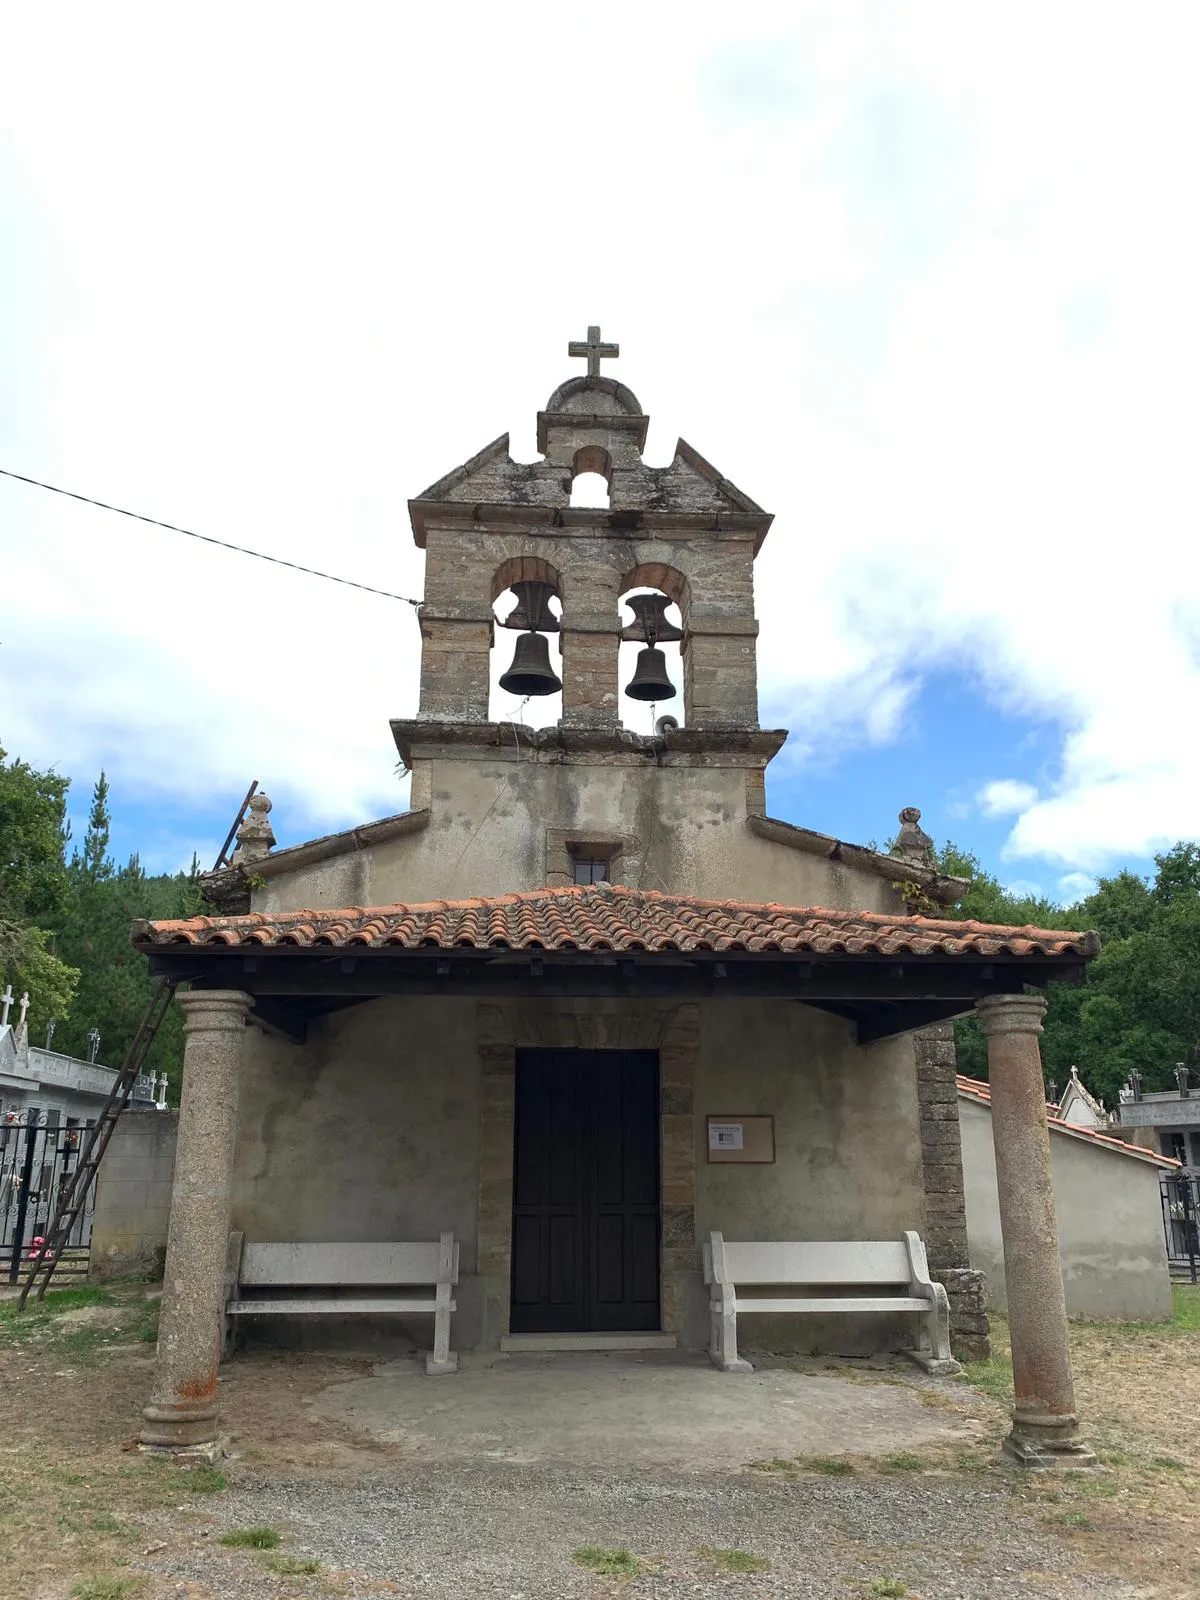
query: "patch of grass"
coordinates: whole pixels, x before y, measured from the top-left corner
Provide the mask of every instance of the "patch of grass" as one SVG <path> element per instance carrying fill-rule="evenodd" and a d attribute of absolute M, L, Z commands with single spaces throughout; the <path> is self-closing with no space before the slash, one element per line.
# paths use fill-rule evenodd
<path fill-rule="evenodd" d="M 956 1457 L 956 1464 L 959 1470 L 964 1472 L 979 1473 L 988 1470 L 990 1463 L 976 1454 L 969 1452 L 959 1452 Z"/>
<path fill-rule="evenodd" d="M 1187 1471 L 1185 1464 L 1177 1459 L 1162 1455 L 1157 1455 L 1149 1459 L 1147 1466 L 1150 1471 Z"/>
<path fill-rule="evenodd" d="M 879 1597 L 883 1600 L 899 1600 L 908 1593 L 906 1584 L 898 1579 L 887 1578 L 874 1580 L 871 1584 L 868 1592 L 873 1596 Z"/>
<path fill-rule="evenodd" d="M 316 1575 L 321 1569 L 321 1563 L 318 1559 L 309 1557 L 294 1557 L 286 1555 L 263 1554 L 261 1558 L 263 1565 L 278 1575 L 289 1576 Z"/>
<path fill-rule="evenodd" d="M 1063 1512 L 1055 1515 L 1053 1520 L 1065 1526 L 1088 1532 L 1096 1532 L 1095 1524 L 1088 1517 L 1078 1512 Z"/>
<path fill-rule="evenodd" d="M 1106 1476 L 1094 1476 L 1079 1474 L 1079 1480 L 1071 1482 L 1071 1492 L 1081 1497 L 1092 1498 L 1113 1498 L 1118 1494 L 1120 1485 L 1114 1478 Z"/>
<path fill-rule="evenodd" d="M 773 1474 L 787 1474 L 796 1472 L 796 1465 L 794 1461 L 782 1458 L 772 1458 L 774 1459 L 756 1460 L 747 1463 L 748 1470 Z"/>
<path fill-rule="evenodd" d="M 1200 1287 L 1187 1284 L 1174 1284 L 1173 1289 L 1173 1310 L 1172 1327 L 1189 1332 L 1200 1332 Z"/>
<path fill-rule="evenodd" d="M 136 1304 L 140 1308 L 141 1298 L 134 1303 L 99 1286 L 84 1286 L 48 1291 L 43 1301 L 30 1300 L 23 1312 L 18 1310 L 16 1300 L 0 1303 L 0 1347 L 20 1348 L 35 1343 L 53 1351 L 57 1358 L 78 1366 L 91 1366 L 95 1359 L 97 1347 L 111 1338 Z M 82 1325 L 62 1320 L 63 1314 L 79 1310 L 114 1307 L 111 1321 L 108 1317 Z"/>
<path fill-rule="evenodd" d="M 981 1390 L 992 1399 L 1005 1406 L 1011 1405 L 1013 1398 L 1013 1380 L 1011 1364 L 1009 1360 L 993 1356 L 989 1360 L 965 1364 L 959 1379 Z"/>
<path fill-rule="evenodd" d="M 112 1575 L 97 1575 L 80 1579 L 71 1590 L 72 1600 L 125 1600 L 139 1592 L 142 1587 L 142 1579 L 137 1577 L 120 1577 Z"/>
<path fill-rule="evenodd" d="M 133 1531 L 128 1524 L 122 1521 L 110 1513 L 101 1511 L 94 1514 L 90 1520 L 90 1528 L 95 1531 L 125 1537 L 130 1536 Z"/>
<path fill-rule="evenodd" d="M 732 1573 L 744 1573 L 761 1572 L 769 1570 L 771 1563 L 766 1559 L 736 1548 L 701 1547 L 697 1551 L 697 1555 L 725 1571 Z"/>
<path fill-rule="evenodd" d="M 65 1311 L 96 1306 L 112 1306 L 119 1303 L 116 1296 L 107 1290 L 96 1286 L 86 1285 L 77 1287 L 48 1291 L 40 1303 L 30 1298 L 25 1312 L 16 1312 L 16 1301 L 6 1303 L 6 1309 L 10 1308 L 14 1317 L 20 1319 L 33 1315 L 54 1315 Z"/>
<path fill-rule="evenodd" d="M 126 1330 L 133 1340 L 144 1343 L 157 1343 L 161 1305 L 158 1300 L 147 1300 L 139 1309 L 138 1317 Z"/>
<path fill-rule="evenodd" d="M 891 1471 L 919 1471 L 923 1469 L 924 1464 L 921 1457 L 911 1452 L 905 1451 L 899 1451 L 885 1457 L 882 1464 L 885 1469 Z"/>
<path fill-rule="evenodd" d="M 1104 1465 L 1111 1467 L 1125 1467 L 1133 1464 L 1133 1457 L 1126 1451 L 1118 1449 L 1106 1452 L 1097 1452 L 1097 1459 Z"/>
<path fill-rule="evenodd" d="M 855 1467 L 851 1462 L 841 1457 L 814 1456 L 805 1458 L 797 1458 L 807 1470 L 829 1476 L 847 1476 L 855 1473 Z"/>
<path fill-rule="evenodd" d="M 592 1545 L 585 1545 L 577 1548 L 572 1554 L 572 1558 L 576 1563 L 601 1576 L 634 1579 L 645 1570 L 645 1564 L 635 1555 L 626 1548 L 612 1550 Z"/>
<path fill-rule="evenodd" d="M 224 1474 L 214 1468 L 204 1466 L 184 1469 L 180 1475 L 181 1485 L 194 1493 L 203 1494 L 219 1493 L 227 1488 L 227 1481 Z"/>
<path fill-rule="evenodd" d="M 276 1529 L 262 1524 L 245 1528 L 231 1530 L 220 1537 L 219 1542 L 222 1546 L 234 1548 L 250 1548 L 260 1550 L 273 1550 L 281 1543 L 281 1535 Z"/>

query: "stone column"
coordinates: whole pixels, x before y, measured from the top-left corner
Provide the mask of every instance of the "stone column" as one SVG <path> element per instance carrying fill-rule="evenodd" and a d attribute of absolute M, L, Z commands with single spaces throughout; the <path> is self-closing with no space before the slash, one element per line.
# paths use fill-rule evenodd
<path fill-rule="evenodd" d="M 185 1059 L 155 1375 L 151 1400 L 143 1410 L 142 1446 L 172 1449 L 201 1449 L 216 1442 L 218 1423 L 216 1398 L 223 1286 L 230 1221 L 231 1185 L 245 1023 L 253 998 L 239 991 L 195 990 L 177 996 L 185 1015 Z"/>
<path fill-rule="evenodd" d="M 1015 1400 L 1012 1428 L 1003 1445 L 1006 1454 L 1027 1467 L 1094 1465 L 1095 1459 L 1079 1437 L 1051 1174 L 1045 1093 L 1038 1040 L 1047 1003 L 1041 995 L 1014 994 L 986 996 L 975 1007 L 987 1038 L 993 1134 L 1011 1337 Z"/>

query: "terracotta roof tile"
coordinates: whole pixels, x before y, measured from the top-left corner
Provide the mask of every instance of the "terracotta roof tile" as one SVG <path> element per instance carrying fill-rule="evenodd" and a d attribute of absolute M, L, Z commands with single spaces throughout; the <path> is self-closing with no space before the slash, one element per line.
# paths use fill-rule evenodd
<path fill-rule="evenodd" d="M 1173 1158 L 1161 1156 L 1155 1152 L 1090 1128 L 1068 1122 L 1057 1114 L 1058 1107 L 1047 1103 L 1047 1121 L 1051 1130 L 1084 1138 L 1125 1155 L 1134 1156 L 1171 1170 L 1179 1170 L 1182 1164 Z M 957 1084 L 959 1093 L 989 1108 L 991 1104 L 990 1085 L 985 1081 L 957 1075 Z"/>
<path fill-rule="evenodd" d="M 1095 934 L 909 916 L 685 898 L 647 890 L 602 884 L 586 887 L 550 888 L 495 897 L 368 908 L 320 909 L 137 923 L 132 938 L 138 947 L 232 946 L 493 948 L 631 952 L 635 951 L 782 952 L 823 956 L 1090 958 L 1100 947 Z"/>

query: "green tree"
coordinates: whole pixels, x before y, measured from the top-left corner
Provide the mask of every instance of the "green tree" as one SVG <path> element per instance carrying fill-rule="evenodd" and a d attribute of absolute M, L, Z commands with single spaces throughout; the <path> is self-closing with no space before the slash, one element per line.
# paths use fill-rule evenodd
<path fill-rule="evenodd" d="M 109 786 L 103 769 L 95 786 L 82 853 L 75 852 L 70 869 L 91 884 L 107 881 L 113 874 L 113 864 L 108 854 L 111 825 L 111 817 L 108 807 Z"/>
<path fill-rule="evenodd" d="M 124 1058 L 155 987 L 144 956 L 130 946 L 131 924 L 137 919 L 163 919 L 192 913 L 185 908 L 198 890 L 196 863 L 191 873 L 147 876 L 136 853 L 119 869 L 108 852 L 111 827 L 108 784 L 103 772 L 96 784 L 83 849 L 74 854 L 67 870 L 68 895 L 59 927 L 59 948 L 80 970 L 79 991 L 70 1016 L 55 1031 L 55 1047 L 74 1055 L 86 1054 L 88 1032 L 95 1027 L 100 1033 L 100 1059 L 108 1066 L 118 1066 Z M 182 1020 L 172 1007 L 160 1027 L 147 1058 L 146 1070 L 165 1071 L 177 1091 L 182 1057 Z"/>
<path fill-rule="evenodd" d="M 1070 913 L 1046 898 L 1015 895 L 1006 889 L 994 875 L 986 870 L 976 855 L 948 842 L 936 854 L 938 868 L 947 875 L 970 879 L 970 887 L 959 902 L 940 913 L 949 919 L 1046 928 L 1066 928 L 1071 926 Z M 971 1015 L 956 1020 L 955 1029 L 959 1073 L 981 1079 L 987 1079 L 986 1042 L 978 1021 Z M 1071 1001 L 1052 993 L 1048 997 L 1051 1010 L 1064 1006 L 1069 1009 Z M 1056 1070 L 1043 1053 L 1048 1077 Z M 1070 992 L 1067 985 L 1052 985 L 1051 990 Z"/>
<path fill-rule="evenodd" d="M 1074 1065 L 1084 1083 L 1112 1108 L 1131 1070 L 1137 1069 L 1147 1090 L 1171 1087 L 1176 1063 L 1200 1058 L 1200 844 L 1181 842 L 1155 858 L 1156 874 L 1150 882 L 1128 870 L 1100 880 L 1093 894 L 1065 908 L 1043 899 L 1014 896 L 972 855 L 948 843 L 937 857 L 943 871 L 971 879 L 971 886 L 958 905 L 944 912 L 951 918 L 1098 932 L 1103 945 L 1099 956 L 1089 963 L 1082 984 L 1050 983 L 1041 1049 L 1046 1077 L 1062 1090 Z M 955 1023 L 960 1072 L 986 1078 L 986 1045 L 976 1020 L 967 1017 Z"/>
<path fill-rule="evenodd" d="M 0 976 L 19 993 L 27 990 L 31 997 L 31 1026 L 34 1030 L 69 1007 L 79 974 L 53 950 L 52 930 L 69 894 L 64 859 L 66 838 L 65 803 L 69 781 L 52 772 L 41 772 L 0 749 Z"/>

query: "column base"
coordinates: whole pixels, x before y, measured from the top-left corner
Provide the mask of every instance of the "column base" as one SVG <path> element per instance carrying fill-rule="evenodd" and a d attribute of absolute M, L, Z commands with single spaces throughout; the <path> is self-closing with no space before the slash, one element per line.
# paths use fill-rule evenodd
<path fill-rule="evenodd" d="M 210 1466 L 215 1466 L 229 1454 L 227 1438 L 221 1436 L 207 1443 L 192 1445 L 169 1445 L 150 1443 L 140 1440 L 137 1448 L 140 1454 L 169 1458 L 173 1461 Z"/>
<path fill-rule="evenodd" d="M 216 1404 L 184 1410 L 170 1406 L 151 1403 L 143 1409 L 143 1425 L 139 1438 L 139 1448 L 178 1454 L 197 1452 L 215 1447 L 219 1443 L 218 1410 Z"/>
<path fill-rule="evenodd" d="M 1001 1448 L 1002 1457 L 1027 1470 L 1082 1470 L 1096 1467 L 1098 1462 L 1094 1452 L 1079 1438 L 1073 1423 L 1068 1429 L 1019 1427 L 1015 1425 L 1003 1442 Z"/>

